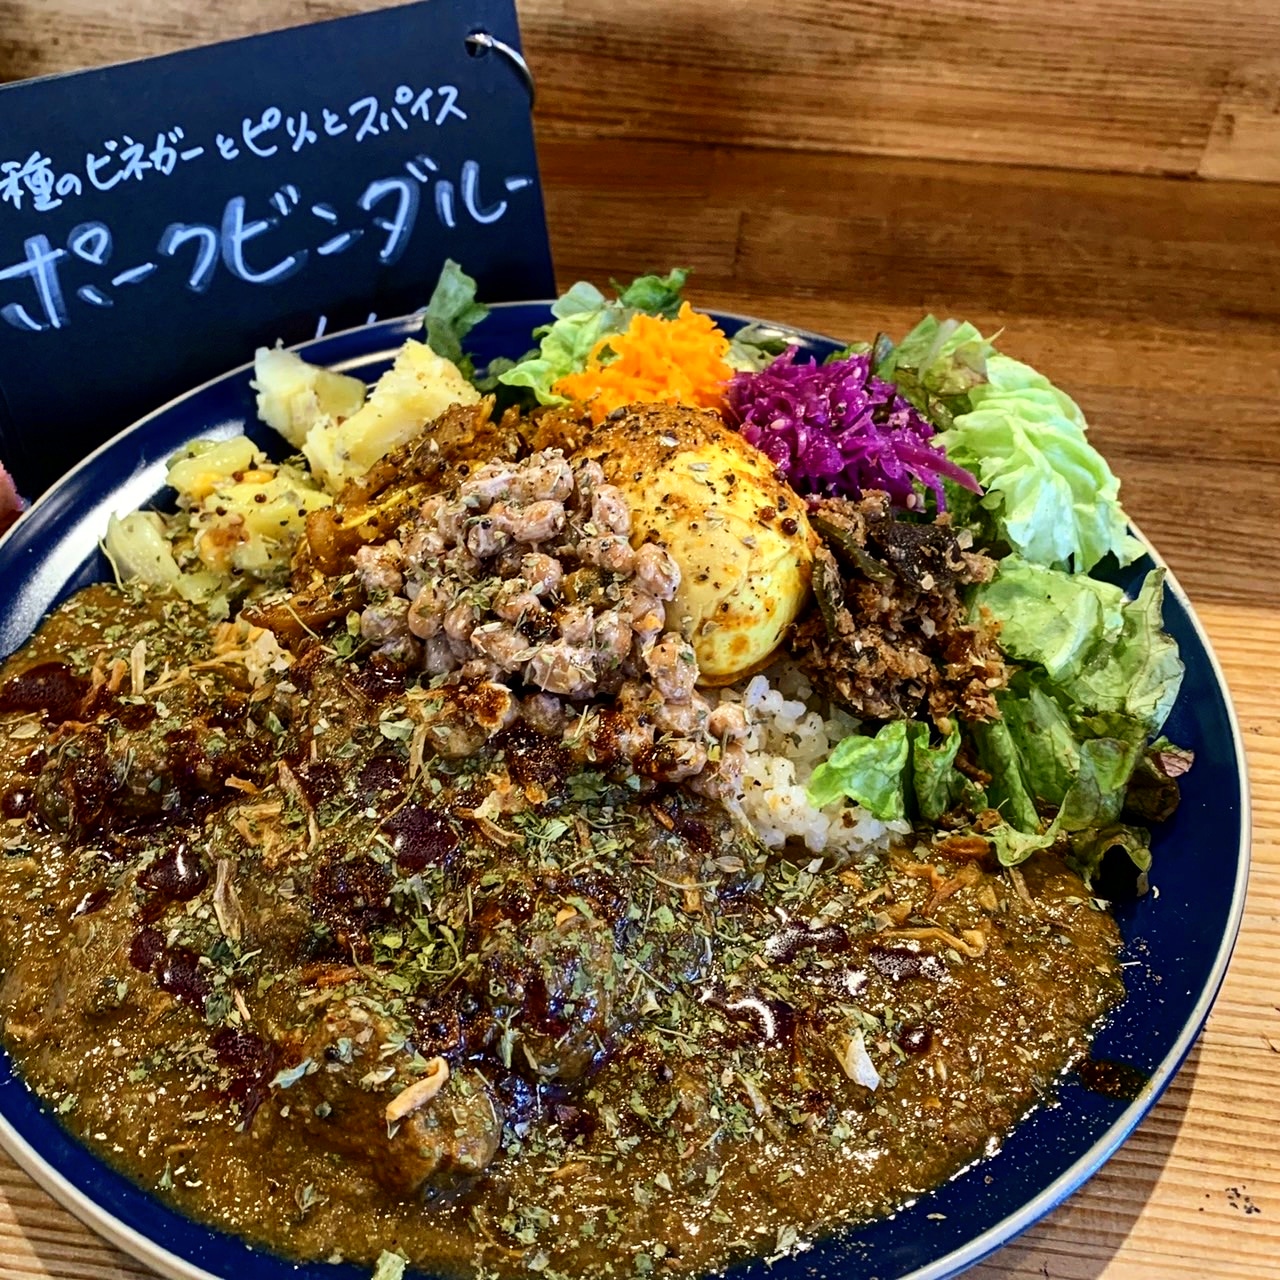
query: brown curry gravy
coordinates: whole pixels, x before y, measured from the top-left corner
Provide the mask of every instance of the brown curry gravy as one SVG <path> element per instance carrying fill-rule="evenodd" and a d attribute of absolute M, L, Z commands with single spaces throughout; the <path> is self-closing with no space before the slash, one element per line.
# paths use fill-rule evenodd
<path fill-rule="evenodd" d="M 1091 1026 L 1121 996 L 1116 925 L 1058 859 L 1038 856 L 1014 876 L 919 844 L 843 870 L 767 856 L 709 805 L 674 791 L 641 793 L 586 774 L 568 778 L 527 743 L 464 761 L 411 761 L 416 693 L 330 658 L 252 682 L 241 664 L 215 661 L 209 624 L 180 604 L 94 586 L 62 607 L 0 671 L 0 698 L 31 704 L 0 713 L 0 1000 L 4 1042 L 26 1080 L 67 1127 L 105 1160 L 183 1211 L 293 1258 L 372 1259 L 396 1250 L 424 1269 L 455 1274 L 575 1276 L 702 1272 L 892 1210 L 990 1150 L 1086 1050 Z M 387 1189 L 386 1170 L 407 1164 L 381 1116 L 386 1102 L 431 1056 L 444 1056 L 462 1093 L 435 1130 L 455 1162 L 412 1194 Z M 458 1176 L 468 1117 L 502 1117 L 496 1153 L 477 1176 Z M 850 1078 L 839 1062 L 857 1032 L 881 1078 L 875 1090 Z M 524 808 L 485 821 L 467 819 L 494 787 L 519 790 Z M 357 1014 L 379 1031 L 364 1047 L 337 1033 Z M 326 1025 L 334 1040 L 291 1080 Z M 43 692 L 21 681 L 43 663 Z"/>

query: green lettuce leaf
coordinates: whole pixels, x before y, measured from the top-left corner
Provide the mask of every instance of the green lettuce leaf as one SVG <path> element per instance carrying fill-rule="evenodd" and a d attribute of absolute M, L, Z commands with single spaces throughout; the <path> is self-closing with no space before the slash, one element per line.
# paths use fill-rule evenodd
<path fill-rule="evenodd" d="M 538 348 L 533 348 L 518 360 L 507 357 L 496 357 L 490 361 L 483 374 L 477 374 L 472 380 L 477 389 L 483 394 L 497 393 L 502 389 L 501 375 L 516 367 L 518 363 L 536 358 L 539 353 Z"/>
<path fill-rule="evenodd" d="M 1123 816 L 1145 823 L 1164 822 L 1172 816 L 1180 800 L 1180 792 L 1177 779 L 1191 767 L 1194 761 L 1194 753 L 1177 746 L 1162 736 L 1148 746 L 1134 772 L 1126 792 Z"/>
<path fill-rule="evenodd" d="M 1007 823 L 1025 833 L 1038 833 L 1041 824 L 1033 793 L 1029 788 L 1019 743 L 1015 737 L 1009 716 L 1004 714 L 1009 698 L 1001 701 L 1002 718 L 973 725 L 973 734 L 981 766 L 993 778 L 987 789 L 990 805 L 1001 813 Z"/>
<path fill-rule="evenodd" d="M 856 341 L 832 352 L 823 359 L 822 364 L 827 365 L 846 359 L 854 355 L 872 354 L 873 364 L 877 358 L 876 348 L 873 344 L 862 341 Z M 893 343 L 882 333 L 877 338 L 877 343 L 885 343 L 884 350 L 892 350 Z"/>
<path fill-rule="evenodd" d="M 994 521 L 997 532 L 1025 561 L 1085 573 L 1111 552 L 1123 566 L 1142 554 L 1142 546 L 1127 533 L 1126 521 L 1118 500 L 1119 483 L 1102 456 L 1087 442 L 1085 419 L 1076 404 L 1034 369 L 1002 355 L 992 353 L 986 361 L 986 382 L 973 385 L 966 394 L 971 408 L 955 417 L 952 427 L 935 438 L 952 461 L 976 474 L 987 492 L 980 505 Z"/>
<path fill-rule="evenodd" d="M 1119 816 L 1130 779 L 1142 754 L 1146 737 L 1141 724 L 1121 716 L 1105 717 L 1107 722 L 1100 736 L 1081 740 L 1075 776 L 1064 797 L 1055 821 L 1061 831 L 1079 833 L 1114 822 Z M 1100 728 L 1096 721 L 1089 727 Z"/>
<path fill-rule="evenodd" d="M 994 776 L 988 794 L 1005 821 L 989 834 L 1002 865 L 1016 865 L 1038 850 L 1062 843 L 1088 884 L 1110 848 L 1123 848 L 1141 874 L 1150 869 L 1149 837 L 1119 821 L 1124 811 L 1167 816 L 1176 802 L 1176 784 L 1157 767 L 1158 760 L 1177 773 L 1188 767 L 1185 755 L 1161 739 L 1159 754 L 1145 745 L 1171 709 L 1183 673 L 1175 642 L 1162 631 L 1163 569 L 1151 570 L 1133 602 L 1087 579 L 1014 562 L 1001 589 L 999 576 L 980 597 L 1004 623 L 1000 639 L 1018 659 L 1042 667 L 1018 673 L 998 698 L 1002 719 L 972 729 L 982 766 Z"/>
<path fill-rule="evenodd" d="M 1005 823 L 986 833 L 993 844 L 1000 864 L 1008 867 L 1017 866 L 1039 851 L 1053 847 L 1067 837 L 1066 847 L 1067 861 L 1079 873 L 1087 888 L 1092 888 L 1107 853 L 1116 848 L 1123 850 L 1140 874 L 1138 893 L 1146 892 L 1145 876 L 1151 867 L 1150 834 L 1145 828 L 1119 823 L 1098 827 L 1094 826 L 1069 834 L 1056 818 L 1044 832 L 1024 833 Z"/>
<path fill-rule="evenodd" d="M 1092 828 L 1072 836 L 1068 861 L 1081 876 L 1087 887 L 1092 888 L 1107 853 L 1114 849 L 1120 849 L 1126 854 L 1139 873 L 1138 890 L 1139 896 L 1146 891 L 1146 874 L 1151 868 L 1150 834 L 1145 828 L 1119 823 L 1115 823 L 1099 829 Z"/>
<path fill-rule="evenodd" d="M 1079 740 L 1065 708 L 1038 682 L 1020 682 L 1020 696 L 1005 694 L 1000 701 L 1002 718 L 1015 751 L 1016 764 L 1025 790 L 1034 801 L 1039 800 L 1050 806 L 1061 806 L 1079 770 L 1080 757 Z M 1024 823 L 1015 823 L 1025 830 L 1033 829 Z"/>
<path fill-rule="evenodd" d="M 651 274 L 638 277 L 630 285 L 623 287 L 616 281 L 611 281 L 620 302 L 625 308 L 671 319 L 676 316 L 683 302 L 682 291 L 690 273 L 688 269 L 676 267 L 665 276 Z"/>
<path fill-rule="evenodd" d="M 1002 823 L 985 834 L 994 846 L 998 861 L 1003 866 L 1010 867 L 1019 865 L 1037 852 L 1051 847 L 1058 841 L 1058 833 L 1051 828 L 1044 832 L 1023 832 L 1007 823 Z"/>
<path fill-rule="evenodd" d="M 1002 719 L 974 727 L 982 766 L 993 774 L 989 795 L 1005 821 L 990 834 L 1002 865 L 1016 865 L 1041 848 L 1115 824 L 1124 806 L 1130 781 L 1143 756 L 1147 733 L 1141 721 L 1116 712 L 1082 716 L 1037 679 L 1021 676 L 999 698 Z M 1057 810 L 1048 824 L 1040 813 Z"/>
<path fill-rule="evenodd" d="M 552 305 L 553 323 L 535 329 L 533 336 L 540 341 L 538 350 L 523 360 L 499 373 L 497 379 L 503 385 L 531 390 L 541 405 L 559 405 L 567 403 L 566 399 L 552 392 L 552 385 L 561 378 L 584 368 L 591 352 L 600 339 L 624 329 L 630 313 L 618 303 L 610 303 L 599 289 L 588 282 L 580 281 L 575 284 Z"/>
<path fill-rule="evenodd" d="M 937 745 L 931 745 L 929 725 L 916 721 L 894 721 L 882 727 L 875 736 L 852 735 L 839 743 L 825 762 L 815 769 L 808 787 L 809 800 L 819 808 L 843 798 L 854 801 L 882 820 L 902 819 L 911 813 L 933 823 L 961 803 L 975 813 L 986 807 L 986 796 L 954 766 L 963 739 L 958 728 L 952 728 L 947 738 Z"/>
<path fill-rule="evenodd" d="M 959 729 L 953 727 L 947 738 L 937 746 L 931 745 L 928 725 L 920 722 L 911 722 L 911 767 L 913 791 L 920 816 L 929 821 L 936 821 L 966 796 L 970 785 L 967 779 L 955 769 L 954 763 L 962 741 Z"/>
<path fill-rule="evenodd" d="M 766 367 L 778 356 L 794 343 L 794 337 L 786 331 L 760 322 L 750 322 L 739 329 L 730 339 L 726 362 L 735 370 L 746 372 L 758 371 Z M 827 359 L 828 364 L 834 356 Z"/>
<path fill-rule="evenodd" d="M 908 721 L 894 721 L 884 725 L 875 736 L 852 735 L 841 741 L 826 760 L 813 771 L 808 786 L 809 801 L 819 809 L 841 798 L 850 799 L 881 820 L 897 820 L 905 817 L 904 778 L 910 755 L 910 726 Z"/>
<path fill-rule="evenodd" d="M 551 389 L 564 376 L 581 371 L 599 340 L 624 331 L 636 312 L 672 317 L 682 303 L 681 291 L 689 271 L 676 267 L 666 276 L 649 275 L 640 277 L 619 291 L 618 299 L 610 301 L 595 285 L 579 280 L 552 305 L 553 323 L 537 328 L 533 335 L 540 347 L 518 362 L 496 372 L 497 384 L 530 390 L 540 405 L 562 405 L 569 402 Z"/>
<path fill-rule="evenodd" d="M 877 344 L 876 375 L 897 384 L 903 395 L 940 426 L 949 428 L 956 414 L 967 412 L 971 406 L 970 391 L 987 379 L 987 360 L 995 354 L 995 347 L 971 324 L 950 319 L 941 321 L 928 314 L 897 346 Z"/>
<path fill-rule="evenodd" d="M 1042 666 L 1054 688 L 1083 712 L 1116 712 L 1145 724 L 1148 733 L 1157 733 L 1177 698 L 1184 670 L 1175 641 L 1163 630 L 1163 567 L 1149 571 L 1135 600 L 1127 601 L 1119 588 L 1087 576 L 1031 565 L 1015 555 L 1002 560 L 996 578 L 976 590 L 973 601 L 974 617 L 984 608 L 1000 623 L 1000 647 L 1020 662 Z"/>
<path fill-rule="evenodd" d="M 1021 662 L 1039 663 L 1054 682 L 1078 678 L 1095 646 L 1119 635 L 1122 627 L 1124 594 L 1120 588 L 1083 574 L 1069 574 L 1029 563 L 1015 554 L 1000 560 L 996 578 L 975 590 L 973 615 L 985 607 L 1001 625 L 1000 644 L 1004 651 Z"/>
<path fill-rule="evenodd" d="M 1093 711 L 1120 713 L 1141 722 L 1152 735 L 1162 727 L 1177 697 L 1185 670 L 1176 642 L 1163 630 L 1162 612 L 1165 569 L 1150 570 L 1136 599 L 1122 606 L 1122 629 L 1114 642 L 1100 644 L 1079 676 L 1066 686 L 1074 700 Z"/>
<path fill-rule="evenodd" d="M 469 378 L 474 378 L 475 370 L 471 358 L 463 352 L 462 342 L 471 330 L 488 316 L 490 309 L 476 301 L 476 280 L 463 272 L 456 261 L 447 258 L 428 304 L 424 316 L 426 342 L 436 354 L 450 360 Z"/>

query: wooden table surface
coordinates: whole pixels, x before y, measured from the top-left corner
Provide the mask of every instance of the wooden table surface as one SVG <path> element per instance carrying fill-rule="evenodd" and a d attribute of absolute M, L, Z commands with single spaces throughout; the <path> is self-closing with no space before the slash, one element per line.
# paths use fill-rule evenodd
<path fill-rule="evenodd" d="M 584 102 L 542 65 L 553 116 L 540 130 L 544 182 L 562 284 L 679 263 L 694 266 L 694 301 L 808 326 L 847 338 L 902 332 L 926 309 L 1004 328 L 1003 349 L 1038 366 L 1079 400 L 1118 475 L 1127 509 L 1164 554 L 1196 605 L 1229 680 L 1249 757 L 1254 811 L 1253 864 L 1245 922 L 1227 980 L 1203 1035 L 1165 1097 L 1111 1163 L 1063 1207 L 971 1274 L 979 1280 L 1280 1276 L 1280 699 L 1276 696 L 1280 625 L 1280 185 L 1194 181 L 1170 173 L 1280 177 L 1276 12 L 1270 4 L 1228 4 L 1231 49 L 1191 64 L 1202 5 L 1131 3 L 1080 8 L 1120 16 L 1119 46 L 1158 10 L 1177 19 L 1158 42 L 1160 79 L 1134 80 L 1154 121 L 1161 99 L 1188 118 L 1157 136 L 1122 110 L 1111 133 L 1099 125 L 1091 153 L 1127 175 L 856 153 L 895 149 L 873 134 L 838 154 L 756 138 L 741 146 L 723 116 L 709 115 L 712 141 L 686 143 L 663 116 L 592 139 Z M 174 0 L 105 7 L 80 0 L 0 0 L 0 75 L 19 76 L 160 49 L 215 34 L 209 18 Z M 93 1236 L 0 1158 L 0 1276 L 92 1280 L 149 1274 Z M 1023 117 L 1001 115 L 1003 132 L 980 153 L 1005 161 L 1041 157 L 1080 168 L 1082 153 L 1046 134 L 1045 105 L 1027 84 Z M 531 47 L 569 58 L 574 7 L 533 1 L 521 6 Z M 304 14 L 266 0 L 235 0 L 229 7 L 244 31 L 367 6 L 361 2 L 304 5 Z M 909 132 L 923 146 L 929 75 L 917 74 Z M 914 22 L 923 12 L 971 10 L 956 0 L 905 6 Z M 1082 77 L 1078 93 L 1106 94 L 1107 81 Z M 1260 23 L 1254 49 L 1239 26 L 1251 17 Z M 597 55 L 620 60 L 598 31 Z M 705 20 L 709 6 L 692 2 L 682 9 Z M 649 38 L 649 56 L 665 57 L 660 39 Z M 598 17 L 607 7 L 583 0 L 583 11 Z M 1024 44 L 1037 43 L 1035 24 L 1025 24 Z"/>

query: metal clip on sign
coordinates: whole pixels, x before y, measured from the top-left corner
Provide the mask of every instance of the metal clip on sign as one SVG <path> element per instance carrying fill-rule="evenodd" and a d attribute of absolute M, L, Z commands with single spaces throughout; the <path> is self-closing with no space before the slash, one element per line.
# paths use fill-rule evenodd
<path fill-rule="evenodd" d="M 526 60 L 518 50 L 484 30 L 476 30 L 467 35 L 466 42 L 470 55 L 474 57 L 485 57 L 492 51 L 499 54 L 511 63 L 520 77 L 528 94 L 530 111 L 536 106 L 536 86 L 534 78 Z"/>

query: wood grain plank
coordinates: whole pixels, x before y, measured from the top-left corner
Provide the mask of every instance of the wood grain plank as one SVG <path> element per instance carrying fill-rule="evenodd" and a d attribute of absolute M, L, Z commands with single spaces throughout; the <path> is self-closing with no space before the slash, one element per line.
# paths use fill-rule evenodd
<path fill-rule="evenodd" d="M 107 1245 L 53 1201 L 4 1155 L 0 1152 L 0 1275 L 7 1280 L 29 1277 L 42 1277 L 54 1280 L 133 1280 L 152 1275 L 151 1271 Z"/>
<path fill-rule="evenodd" d="M 1264 180 L 1280 178 L 1274 100 L 1280 45 L 1280 10 L 1269 0 L 1222 0 L 1209 22 L 1198 0 L 1074 0 L 1070 5 L 1006 0 L 788 0 L 653 0 L 643 5 L 621 5 L 604 0 L 521 0 L 519 8 L 526 46 L 541 86 L 539 122 L 544 137 L 611 140 L 684 139 L 791 149 Z M 224 0 L 212 7 L 181 0 L 138 0 L 123 6 L 100 0 L 0 0 L 0 80 L 52 73 L 380 7 L 380 0 Z"/>
<path fill-rule="evenodd" d="M 787 295 L 800 304 L 834 303 L 856 315 L 885 306 L 954 312 L 962 301 L 977 322 L 1006 322 L 1036 316 L 1096 325 L 1104 338 L 1136 319 L 1185 331 L 1245 323 L 1262 336 L 1280 324 L 1280 302 L 1272 285 L 1280 266 L 1276 192 L 1268 185 L 1202 184 L 993 166 L 943 165 L 904 160 L 777 154 L 736 147 L 703 148 L 673 142 L 611 149 L 551 140 L 540 148 L 544 181 L 562 269 L 605 268 L 606 274 L 666 261 L 688 261 L 699 271 L 698 284 L 746 295 Z M 1269 386 L 1274 369 L 1258 370 Z"/>
<path fill-rule="evenodd" d="M 1238 178 L 1250 180 L 1280 181 L 1280 56 L 1261 56 L 1240 66 L 1227 77 L 1207 144 L 1198 169 L 1200 176 L 1212 178 Z"/>
<path fill-rule="evenodd" d="M 1047 5 L 947 0 L 932 5 L 804 2 L 769 7 L 707 0 L 642 6 L 585 5 L 565 1 L 522 7 L 532 52 L 555 67 L 545 111 L 559 131 L 585 136 L 682 138 L 694 120 L 700 138 L 763 145 L 1072 167 L 1195 173 L 1211 128 L 1202 115 L 1209 103 L 1216 113 L 1226 75 L 1272 45 L 1277 14 L 1266 4 L 1234 6 L 1235 33 L 1205 32 L 1201 14 L 1177 4 L 1151 9 L 1143 3 Z M 689 97 L 654 93 L 654 86 L 682 82 Z M 610 89 L 604 105 L 597 94 L 601 82 Z"/>

